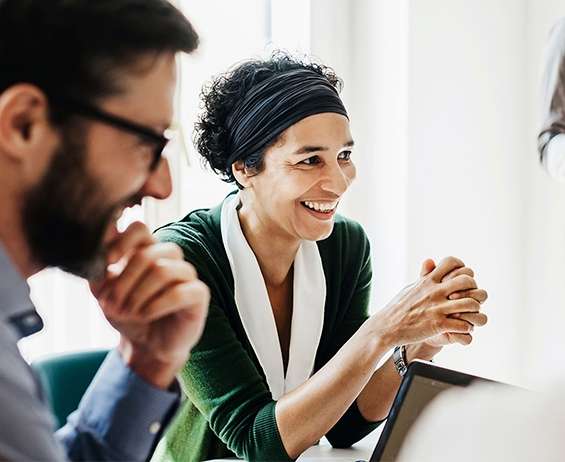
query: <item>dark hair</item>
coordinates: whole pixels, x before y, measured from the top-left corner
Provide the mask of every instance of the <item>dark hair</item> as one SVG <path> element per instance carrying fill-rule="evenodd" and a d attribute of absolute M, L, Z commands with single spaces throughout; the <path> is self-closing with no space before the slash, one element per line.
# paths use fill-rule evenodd
<path fill-rule="evenodd" d="M 230 134 L 227 128 L 227 120 L 233 111 L 243 100 L 250 90 L 263 81 L 275 75 L 294 70 L 302 69 L 309 70 L 323 77 L 339 92 L 342 86 L 342 81 L 331 68 L 306 58 L 302 59 L 281 51 L 276 51 L 268 59 L 244 61 L 226 72 L 216 76 L 203 87 L 201 94 L 202 111 L 195 125 L 194 142 L 197 151 L 203 158 L 204 163 L 208 164 L 215 173 L 228 183 L 237 183 L 231 169 L 231 165 L 227 165 L 230 155 Z M 276 139 L 266 141 L 262 149 L 255 154 L 244 159 L 245 167 L 259 174 L 263 166 L 263 157 L 266 150 L 278 142 L 280 136 Z"/>
<path fill-rule="evenodd" d="M 183 51 L 189 53 L 198 47 L 198 35 L 184 15 L 166 0 L 0 0 L 0 93 L 16 83 L 31 83 L 41 88 L 47 95 L 56 94 L 92 101 L 121 92 L 116 72 L 134 64 L 137 59 L 146 54 Z"/>

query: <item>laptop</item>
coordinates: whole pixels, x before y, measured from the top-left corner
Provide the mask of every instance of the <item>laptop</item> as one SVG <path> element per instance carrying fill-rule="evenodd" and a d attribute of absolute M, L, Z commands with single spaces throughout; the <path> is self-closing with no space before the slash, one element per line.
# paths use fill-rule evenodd
<path fill-rule="evenodd" d="M 420 361 L 413 361 L 409 366 L 394 400 L 388 417 L 376 447 L 369 462 L 391 462 L 395 461 L 406 436 L 412 425 L 424 409 L 437 395 L 446 390 L 455 387 L 465 387 L 475 381 L 494 383 L 493 381 L 456 371 L 436 366 L 431 363 Z"/>

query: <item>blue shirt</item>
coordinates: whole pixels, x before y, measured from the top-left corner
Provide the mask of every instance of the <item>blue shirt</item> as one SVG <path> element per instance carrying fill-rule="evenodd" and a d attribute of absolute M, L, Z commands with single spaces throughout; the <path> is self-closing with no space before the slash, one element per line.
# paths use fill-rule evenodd
<path fill-rule="evenodd" d="M 23 337 L 41 330 L 43 324 L 29 297 L 29 286 L 17 271 L 0 244 L 0 450 L 0 460 L 27 461 L 99 460 L 129 461 L 146 460 L 157 439 L 179 406 L 179 394 L 154 388 L 138 376 L 124 364 L 119 353 L 115 350 L 109 354 L 83 398 L 78 409 L 69 418 L 66 425 L 53 435 L 54 422 L 49 410 L 43 401 L 39 382 L 17 348 L 17 342 Z"/>

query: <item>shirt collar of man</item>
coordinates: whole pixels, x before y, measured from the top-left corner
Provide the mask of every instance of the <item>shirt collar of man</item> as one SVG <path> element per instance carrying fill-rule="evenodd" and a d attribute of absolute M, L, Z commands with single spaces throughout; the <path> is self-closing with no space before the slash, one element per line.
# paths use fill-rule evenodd
<path fill-rule="evenodd" d="M 40 331 L 43 327 L 43 321 L 36 311 L 35 307 L 30 298 L 30 288 L 24 278 L 20 275 L 0 242 L 0 322 L 5 322 L 13 327 L 16 331 L 20 338 L 28 336 Z"/>

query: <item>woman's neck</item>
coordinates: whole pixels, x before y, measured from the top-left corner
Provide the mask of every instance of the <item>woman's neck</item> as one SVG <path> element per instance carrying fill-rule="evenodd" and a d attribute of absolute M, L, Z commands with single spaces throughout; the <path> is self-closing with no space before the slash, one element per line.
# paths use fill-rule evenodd
<path fill-rule="evenodd" d="M 289 275 L 301 241 L 282 232 L 270 223 L 260 217 L 242 198 L 241 204 L 238 210 L 238 215 L 242 230 L 245 237 L 256 257 L 266 283 L 268 286 L 277 287 L 284 283 Z"/>

